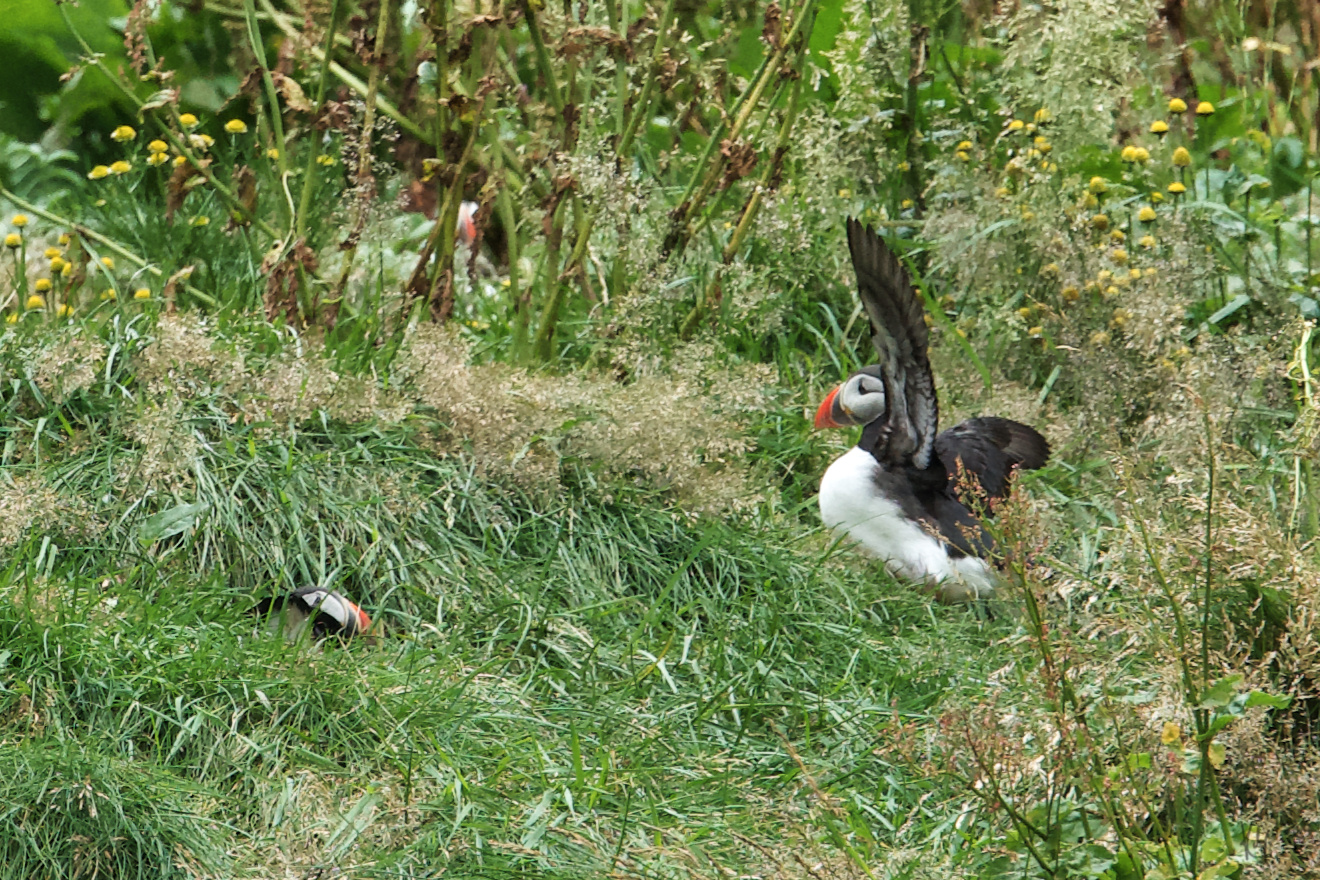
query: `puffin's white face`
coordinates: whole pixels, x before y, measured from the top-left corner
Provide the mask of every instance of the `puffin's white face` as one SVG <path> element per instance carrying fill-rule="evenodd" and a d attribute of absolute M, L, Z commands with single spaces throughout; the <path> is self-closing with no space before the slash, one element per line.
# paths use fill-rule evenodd
<path fill-rule="evenodd" d="M 854 374 L 839 387 L 829 394 L 818 409 L 815 421 L 815 428 L 844 427 L 868 424 L 884 416 L 886 412 L 886 396 L 879 366 L 867 366 Z"/>

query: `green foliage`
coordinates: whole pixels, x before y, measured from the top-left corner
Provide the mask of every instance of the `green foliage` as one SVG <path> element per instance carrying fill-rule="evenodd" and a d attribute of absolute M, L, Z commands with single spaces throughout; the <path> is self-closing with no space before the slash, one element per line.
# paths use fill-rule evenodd
<path fill-rule="evenodd" d="M 0 138 L 0 195 L 14 210 L 0 264 L 0 704 L 8 876 L 304 876 L 876 876 L 1203 877 L 1314 871 L 1317 570 L 1320 513 L 1311 464 L 1320 430 L 1320 392 L 1311 373 L 1315 287 L 1310 35 L 1296 23 L 1255 35 L 1252 10 L 1216 6 L 1189 22 L 1136 3 L 981 9 L 851 2 L 506 4 L 485 11 L 449 3 L 293 6 L 263 2 L 136 5 L 119 49 L 106 7 L 21 5 L 10 60 L 28 65 L 0 89 L 25 142 Z M 817 533 L 815 479 L 842 446 L 810 431 L 811 405 L 871 355 L 839 228 L 847 214 L 881 225 L 909 260 L 928 304 L 944 420 L 993 411 L 1043 426 L 1056 455 L 998 520 L 1010 589 L 984 615 L 936 606 Z M 308 583 L 346 590 L 378 621 L 375 641 L 287 645 L 247 612 L 261 596 Z M 461 202 L 477 203 L 475 246 L 458 242 Z"/>

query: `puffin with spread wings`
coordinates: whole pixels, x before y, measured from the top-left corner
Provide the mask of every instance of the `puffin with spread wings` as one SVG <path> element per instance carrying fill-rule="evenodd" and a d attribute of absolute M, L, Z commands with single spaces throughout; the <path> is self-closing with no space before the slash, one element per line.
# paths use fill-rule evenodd
<path fill-rule="evenodd" d="M 1050 456 L 1049 443 L 1034 428 L 999 417 L 975 417 L 939 434 L 936 392 L 927 352 L 928 334 L 924 308 L 904 266 L 873 230 L 850 218 L 847 222 L 847 236 L 861 300 L 869 317 L 880 362 L 861 369 L 828 394 L 816 413 L 815 428 L 864 426 L 859 444 L 828 467 L 820 484 L 819 501 L 824 523 L 884 561 L 894 575 L 934 588 L 942 602 L 967 602 L 992 592 L 997 577 L 988 559 L 993 544 L 958 489 L 959 474 L 976 479 L 989 505 L 1009 494 L 1015 471 L 1040 468 Z"/>

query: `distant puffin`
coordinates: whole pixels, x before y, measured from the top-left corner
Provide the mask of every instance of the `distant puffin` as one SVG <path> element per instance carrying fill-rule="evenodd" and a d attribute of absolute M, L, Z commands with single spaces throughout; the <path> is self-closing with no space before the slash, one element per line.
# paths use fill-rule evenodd
<path fill-rule="evenodd" d="M 828 467 L 818 491 L 822 518 L 829 529 L 846 534 L 900 577 L 932 587 L 943 602 L 967 602 L 993 592 L 996 576 L 987 559 L 993 543 L 956 489 L 959 467 L 978 480 L 988 503 L 1008 496 L 1015 471 L 1040 468 L 1050 456 L 1049 444 L 1036 429 L 999 417 L 973 418 L 939 434 L 936 391 L 927 353 L 928 335 L 924 309 L 904 266 L 872 230 L 849 218 L 847 236 L 862 303 L 868 313 L 880 362 L 859 370 L 826 396 L 815 416 L 815 428 L 864 426 L 859 444 Z"/>
<path fill-rule="evenodd" d="M 371 629 L 371 619 L 361 608 L 338 592 L 317 587 L 308 586 L 299 588 L 286 595 L 262 599 L 254 609 L 256 613 L 272 622 L 272 629 L 281 626 L 290 641 L 296 641 L 310 624 L 313 641 L 318 641 L 332 635 L 345 639 L 365 634 Z"/>

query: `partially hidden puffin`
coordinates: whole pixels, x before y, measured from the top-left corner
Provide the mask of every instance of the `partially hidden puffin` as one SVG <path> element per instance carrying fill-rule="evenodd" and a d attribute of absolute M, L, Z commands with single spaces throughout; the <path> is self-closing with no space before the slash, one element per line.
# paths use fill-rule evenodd
<path fill-rule="evenodd" d="M 372 624 L 370 617 L 357 605 L 338 592 L 312 586 L 304 586 L 285 595 L 262 599 L 253 610 L 259 615 L 268 619 L 272 630 L 281 629 L 292 642 L 298 640 L 310 625 L 312 639 L 318 641 L 332 635 L 344 639 L 367 634 Z"/>
<path fill-rule="evenodd" d="M 879 361 L 858 371 L 825 397 L 815 416 L 815 428 L 864 426 L 859 444 L 828 467 L 820 485 L 819 500 L 823 522 L 883 561 L 894 575 L 933 588 L 942 602 L 967 602 L 992 593 L 997 578 L 989 560 L 993 543 L 957 489 L 960 472 L 979 481 L 988 511 L 995 501 L 1008 496 L 1015 471 L 1041 468 L 1051 453 L 1046 439 L 1033 428 L 1001 417 L 975 417 L 939 434 L 936 391 L 927 353 L 928 337 L 925 310 L 904 266 L 873 230 L 850 218 L 847 222 L 847 236 L 861 300 L 869 317 Z"/>

